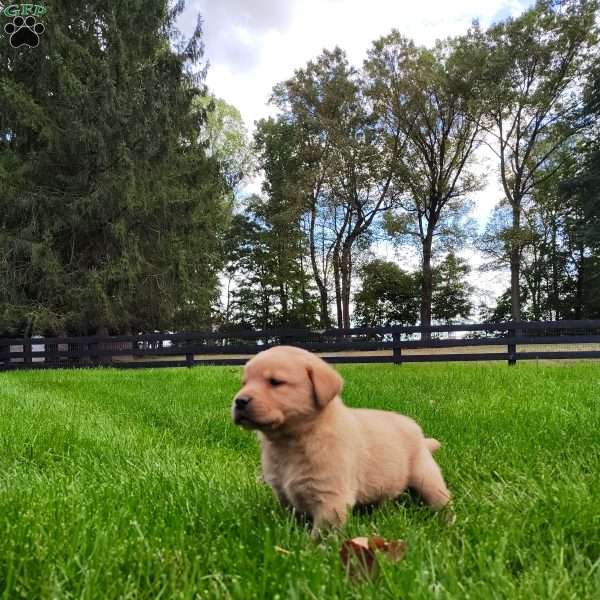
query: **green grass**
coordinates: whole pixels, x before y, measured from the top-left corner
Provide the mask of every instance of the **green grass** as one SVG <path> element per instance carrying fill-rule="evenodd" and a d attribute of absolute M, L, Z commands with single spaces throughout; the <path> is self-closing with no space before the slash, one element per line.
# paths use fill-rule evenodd
<path fill-rule="evenodd" d="M 582 363 L 568 366 L 468 364 L 339 367 L 346 381 L 344 397 L 348 404 L 397 410 L 418 420 L 427 434 L 444 442 L 437 457 L 455 497 L 457 522 L 449 527 L 427 509 L 412 502 L 391 503 L 369 514 L 354 514 L 344 531 L 318 544 L 275 503 L 269 489 L 257 482 L 259 455 L 254 435 L 230 424 L 229 405 L 239 383 L 239 369 L 227 367 L 131 371 L 96 370 L 0 373 L 0 594 L 5 598 L 289 598 L 600 598 L 600 364 Z M 401 564 L 385 563 L 376 581 L 359 584 L 346 581 L 337 552 L 344 537 L 373 534 L 408 540 L 408 554 Z"/>

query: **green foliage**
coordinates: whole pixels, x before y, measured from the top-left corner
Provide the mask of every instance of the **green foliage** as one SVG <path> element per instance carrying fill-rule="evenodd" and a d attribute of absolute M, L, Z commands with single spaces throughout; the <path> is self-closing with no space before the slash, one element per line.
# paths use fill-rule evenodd
<path fill-rule="evenodd" d="M 506 200 L 511 209 L 511 233 L 503 238 L 509 245 L 509 261 L 511 272 L 512 318 L 521 319 L 520 293 L 522 258 L 526 243 L 521 232 L 527 203 L 545 180 L 553 177 L 562 166 L 556 159 L 559 152 L 567 147 L 569 142 L 586 124 L 582 116 L 579 88 L 589 62 L 591 52 L 598 40 L 596 22 L 598 3 L 594 0 L 572 0 L 565 2 L 538 0 L 534 6 L 519 16 L 494 25 L 486 34 L 474 36 L 474 45 L 484 49 L 483 92 L 481 99 L 488 117 L 486 132 L 494 141 L 494 147 L 499 159 L 500 177 Z M 553 168 L 547 168 L 550 161 L 554 161 Z"/>
<path fill-rule="evenodd" d="M 201 131 L 200 139 L 206 144 L 207 154 L 216 160 L 220 166 L 225 179 L 232 190 L 237 188 L 243 179 L 254 171 L 254 157 L 246 128 L 238 109 L 221 99 L 208 95 L 199 95 L 194 98 L 193 105 L 200 116 L 206 115 L 206 120 Z"/>
<path fill-rule="evenodd" d="M 398 187 L 404 191 L 397 204 L 398 213 L 386 216 L 386 231 L 400 244 L 408 242 L 416 243 L 422 256 L 421 323 L 430 324 L 432 315 L 433 271 L 432 265 L 439 251 L 455 248 L 469 236 L 465 218 L 470 206 L 470 195 L 482 187 L 482 178 L 475 175 L 472 167 L 474 152 L 480 143 L 479 137 L 482 115 L 481 103 L 477 95 L 479 71 L 473 68 L 477 48 L 461 39 L 437 43 L 433 49 L 418 47 L 395 30 L 391 34 L 375 41 L 365 64 L 369 94 L 389 136 L 396 131 L 402 132 L 402 147 L 394 174 Z"/>
<path fill-rule="evenodd" d="M 483 322 L 492 323 L 497 323 L 508 322 L 512 320 L 512 311 L 511 290 L 508 289 L 497 297 L 495 306 L 491 307 L 485 306 L 481 307 L 482 318 Z M 522 307 L 521 316 L 524 321 L 532 320 L 532 316 L 529 312 L 528 307 L 528 303 L 529 295 L 526 287 L 522 286 L 520 291 L 521 293 L 520 301 Z"/>
<path fill-rule="evenodd" d="M 584 114 L 591 126 L 589 131 L 576 150 L 573 169 L 560 177 L 559 193 L 560 201 L 569 208 L 565 222 L 569 250 L 575 256 L 577 276 L 571 291 L 572 314 L 588 318 L 598 318 L 600 314 L 600 131 L 598 127 L 600 116 L 600 52 L 598 52 L 591 70 L 584 97 Z"/>
<path fill-rule="evenodd" d="M 361 269 L 361 289 L 354 295 L 355 307 L 355 320 L 357 324 L 364 326 L 393 325 L 415 325 L 419 319 L 422 272 L 410 273 L 403 270 L 395 263 L 378 259 L 365 264 Z M 449 253 L 440 264 L 433 268 L 432 314 L 436 322 L 449 324 L 469 318 L 473 309 L 471 297 L 473 291 L 467 280 L 470 269 L 467 263 L 453 253 Z"/>
<path fill-rule="evenodd" d="M 338 326 L 350 326 L 351 293 L 357 271 L 363 274 L 355 321 L 413 321 L 412 305 L 405 298 L 411 276 L 381 262 L 363 264 L 380 227 L 396 245 L 416 244 L 421 254 L 419 321 L 466 319 L 471 310 L 463 265 L 451 253 L 473 237 L 469 211 L 483 181 L 474 168 L 475 153 L 482 142 L 495 149 L 505 197 L 479 241 L 492 269 L 510 267 L 512 318 L 594 317 L 600 315 L 600 157 L 598 131 L 600 96 L 596 0 L 541 0 L 521 14 L 482 31 L 476 23 L 467 34 L 422 48 L 395 30 L 373 42 L 361 70 L 352 65 L 343 49 L 326 50 L 273 89 L 272 103 L 280 113 L 258 123 L 252 148 L 238 110 L 207 92 L 200 25 L 185 42 L 173 25 L 185 6 L 183 0 L 136 0 L 120 5 L 103 0 L 85 3 L 57 0 L 44 17 L 46 29 L 38 49 L 13 49 L 0 29 L 0 334 L 125 332 L 211 327 L 331 326 L 333 310 Z M 258 166 L 264 175 L 262 198 L 250 198 L 228 226 L 242 179 Z M 499 298 L 497 313 L 504 316 L 504 297 Z M 228 289 L 219 295 L 219 276 Z"/>
<path fill-rule="evenodd" d="M 193 108 L 195 99 L 204 95 L 203 70 L 194 75 L 202 55 L 201 32 L 199 24 L 189 41 L 174 50 L 171 45 L 177 34 L 173 23 L 184 7 L 181 1 L 172 5 L 165 0 L 135 0 L 121 4 L 99 0 L 83 5 L 69 0 L 54 1 L 45 18 L 46 31 L 37 50 L 12 49 L 5 39 L 0 39 L 0 199 L 0 330 L 14 334 L 68 332 L 73 333 L 116 332 L 204 326 L 210 321 L 210 308 L 216 291 L 219 256 L 219 234 L 227 217 L 227 188 L 216 161 L 208 159 L 198 138 L 206 116 Z"/>
<path fill-rule="evenodd" d="M 225 272 L 228 279 L 228 292 L 225 305 L 221 307 L 220 322 L 225 328 L 238 327 L 257 328 L 290 327 L 299 328 L 316 326 L 317 305 L 306 264 L 305 241 L 297 228 L 297 217 L 289 213 L 285 206 L 277 206 L 274 195 L 265 200 L 255 196 L 250 199 L 244 212 L 233 217 L 225 245 L 227 261 Z"/>
<path fill-rule="evenodd" d="M 371 327 L 386 325 L 413 325 L 418 321 L 419 313 L 419 295 L 420 285 L 418 276 L 403 271 L 397 264 L 381 260 L 374 260 L 361 267 L 361 288 L 354 296 L 355 306 L 354 319 L 358 325 Z"/>

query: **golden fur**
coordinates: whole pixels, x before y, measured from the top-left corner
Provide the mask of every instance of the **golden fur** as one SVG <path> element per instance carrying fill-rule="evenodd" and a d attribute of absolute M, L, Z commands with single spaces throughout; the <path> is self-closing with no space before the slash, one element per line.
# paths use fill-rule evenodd
<path fill-rule="evenodd" d="M 343 383 L 339 374 L 323 360 L 307 351 L 295 347 L 279 346 L 257 354 L 246 364 L 242 388 L 233 400 L 232 415 L 234 422 L 242 426 L 257 430 L 261 445 L 263 478 L 272 488 L 280 502 L 310 516 L 316 533 L 323 526 L 342 525 L 346 519 L 348 510 L 357 504 L 368 504 L 396 498 L 409 487 L 415 489 L 427 503 L 438 509 L 450 502 L 450 494 L 432 454 L 441 444 L 432 438 L 425 438 L 419 426 L 411 419 L 393 412 L 364 409 L 352 409 L 344 405 L 339 395 Z"/>

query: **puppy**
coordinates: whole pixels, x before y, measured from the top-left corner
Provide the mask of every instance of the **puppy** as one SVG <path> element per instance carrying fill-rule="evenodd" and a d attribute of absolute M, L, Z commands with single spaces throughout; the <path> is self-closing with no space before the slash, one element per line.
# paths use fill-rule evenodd
<path fill-rule="evenodd" d="M 349 509 L 358 504 L 370 504 L 396 498 L 409 487 L 417 491 L 427 504 L 439 509 L 449 502 L 450 494 L 432 454 L 441 445 L 436 439 L 425 438 L 419 426 L 410 418 L 386 411 L 347 408 L 339 396 L 343 383 L 339 374 L 322 359 L 305 350 L 287 346 L 278 346 L 257 354 L 245 366 L 242 388 L 233 400 L 232 417 L 235 423 L 246 428 L 257 430 L 262 452 L 261 461 L 264 481 L 270 486 L 281 503 L 312 517 L 314 535 L 323 527 L 344 525 Z"/>

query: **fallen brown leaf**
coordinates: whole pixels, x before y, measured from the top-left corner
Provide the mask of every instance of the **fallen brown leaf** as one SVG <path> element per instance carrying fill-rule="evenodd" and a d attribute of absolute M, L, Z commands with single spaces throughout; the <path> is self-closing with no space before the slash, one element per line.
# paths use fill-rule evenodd
<path fill-rule="evenodd" d="M 374 551 L 369 548 L 368 538 L 362 537 L 344 541 L 340 550 L 340 557 L 344 566 L 347 575 L 351 578 L 356 580 L 374 577 L 377 567 Z"/>
<path fill-rule="evenodd" d="M 359 537 L 344 541 L 340 550 L 340 557 L 348 576 L 354 580 L 369 578 L 373 578 L 377 573 L 378 568 L 377 557 L 377 553 L 383 554 L 388 559 L 395 562 L 403 559 L 406 553 L 406 542 L 402 540 L 396 540 L 388 541 L 379 536 L 373 536 L 371 537 Z"/>
<path fill-rule="evenodd" d="M 377 550 L 385 554 L 388 559 L 396 562 L 402 560 L 406 554 L 407 546 L 406 542 L 402 540 L 394 540 L 388 541 L 379 536 L 374 536 L 368 539 L 368 545 L 371 550 Z"/>

